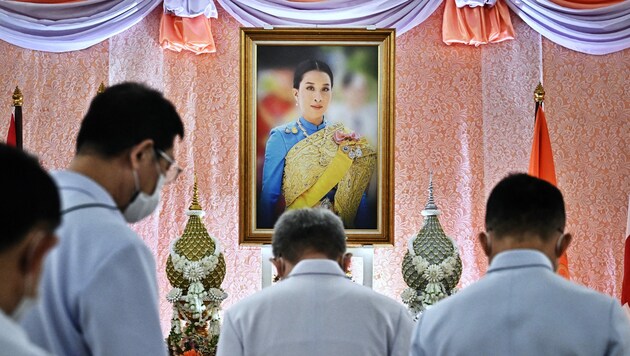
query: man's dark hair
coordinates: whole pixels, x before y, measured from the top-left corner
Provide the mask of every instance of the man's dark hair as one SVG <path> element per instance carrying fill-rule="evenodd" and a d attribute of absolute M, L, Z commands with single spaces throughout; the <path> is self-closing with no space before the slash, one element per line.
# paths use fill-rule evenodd
<path fill-rule="evenodd" d="M 518 239 L 522 239 L 529 235 L 536 235 L 545 240 L 551 238 L 555 232 L 563 232 L 566 220 L 565 208 L 562 193 L 553 185 L 545 181 L 526 174 L 519 173 L 509 175 L 498 183 L 492 191 L 487 203 L 485 220 L 486 230 L 491 231 L 499 238 L 509 235 Z"/>
<path fill-rule="evenodd" d="M 88 150 L 106 157 L 111 157 L 119 154 L 146 139 L 153 139 L 155 149 L 165 150 L 171 147 L 175 136 L 183 137 L 184 133 L 183 123 L 174 106 L 161 93 L 142 84 L 128 82 L 111 86 L 94 98 L 81 124 L 77 139 L 76 146 L 77 154 Z"/>
<path fill-rule="evenodd" d="M 0 165 L 5 168 L 0 177 L 0 187 L 2 187 L 2 202 L 0 206 L 0 225 L 2 229 L 0 236 L 0 253 L 20 243 L 28 232 L 35 226 L 41 226 L 48 229 L 53 230 L 58 226 L 61 220 L 60 207 L 60 200 L 56 186 L 52 179 L 40 166 L 35 158 L 18 149 L 0 143 Z"/>
<path fill-rule="evenodd" d="M 344 254 L 346 249 L 346 237 L 341 219 L 329 210 L 320 208 L 309 208 L 305 209 L 288 210 L 280 216 L 275 225 L 272 241 L 272 248 L 274 256 L 283 258 L 294 264 L 298 262 L 303 253 L 310 250 L 325 254 L 329 259 L 336 260 Z"/>
<path fill-rule="evenodd" d="M 328 65 L 324 62 L 319 60 L 314 59 L 311 59 L 300 62 L 297 66 L 294 73 L 293 84 L 293 89 L 299 89 L 299 85 L 303 78 L 305 73 L 313 70 L 318 71 L 325 73 L 329 76 L 331 83 L 331 89 L 333 86 L 333 76 L 332 71 Z"/>

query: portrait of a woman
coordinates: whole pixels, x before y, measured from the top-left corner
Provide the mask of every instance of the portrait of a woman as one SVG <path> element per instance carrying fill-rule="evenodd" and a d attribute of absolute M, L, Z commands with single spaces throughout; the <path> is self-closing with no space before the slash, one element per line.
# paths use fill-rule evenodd
<path fill-rule="evenodd" d="M 349 130 L 335 118 L 328 118 L 326 114 L 332 101 L 332 91 L 334 82 L 333 73 L 328 64 L 320 60 L 310 59 L 298 64 L 294 72 L 292 92 L 298 112 L 298 117 L 294 120 L 273 128 L 266 143 L 262 177 L 262 185 L 258 205 L 258 228 L 272 228 L 279 214 L 286 209 L 294 209 L 308 207 L 323 207 L 331 210 L 341 217 L 346 228 L 362 228 L 366 223 L 367 211 L 366 192 L 377 163 L 376 151 L 366 139 Z"/>

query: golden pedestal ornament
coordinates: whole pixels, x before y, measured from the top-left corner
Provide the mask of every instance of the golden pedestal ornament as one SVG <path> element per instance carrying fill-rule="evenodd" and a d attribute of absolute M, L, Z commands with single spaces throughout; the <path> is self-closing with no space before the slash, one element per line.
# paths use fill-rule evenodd
<path fill-rule="evenodd" d="M 446 297 L 456 292 L 456 287 L 462 274 L 462 263 L 456 243 L 444 233 L 438 218 L 440 212 L 434 201 L 432 177 L 430 177 L 429 190 L 429 199 L 422 214 L 425 218 L 424 223 L 420 231 L 409 239 L 407 251 L 403 259 L 402 266 L 403 279 L 409 287 L 404 290 L 401 295 L 403 301 L 408 307 L 411 313 L 415 318 L 429 306 Z"/>
<path fill-rule="evenodd" d="M 201 219 L 205 214 L 198 201 L 197 183 L 195 178 L 193 189 L 193 200 L 186 214 L 189 218 L 182 236 L 172 241 L 166 267 L 167 276 L 173 288 L 168 294 L 166 299 L 173 304 L 173 314 L 170 333 L 166 340 L 171 355 L 200 356 L 206 356 L 215 355 L 220 331 L 220 303 L 228 296 L 220 287 L 225 276 L 226 270 L 225 260 L 220 248 L 218 240 L 209 235 Z"/>

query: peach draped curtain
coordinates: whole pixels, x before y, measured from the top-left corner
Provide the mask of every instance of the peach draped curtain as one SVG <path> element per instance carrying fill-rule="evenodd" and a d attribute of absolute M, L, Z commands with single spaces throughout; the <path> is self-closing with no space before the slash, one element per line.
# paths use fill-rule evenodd
<path fill-rule="evenodd" d="M 211 17 L 216 18 L 216 7 L 213 0 L 168 0 L 163 3 L 164 11 L 160 22 L 159 41 L 161 47 L 178 52 L 184 50 L 190 51 L 196 54 L 211 53 L 216 52 L 216 49 L 211 28 Z"/>
<path fill-rule="evenodd" d="M 168 49 L 178 52 L 185 50 L 190 51 L 196 54 L 211 53 L 217 52 L 211 28 L 211 19 L 201 15 L 193 17 L 183 17 L 172 15 L 164 12 L 160 22 L 159 39 L 160 46 L 164 49 Z"/>
<path fill-rule="evenodd" d="M 514 31 L 510 17 L 510 11 L 504 0 L 498 0 L 493 7 L 483 6 L 472 7 L 466 6 L 459 9 L 456 5 L 455 0 L 445 0 L 445 8 L 442 29 L 442 40 L 447 44 L 460 43 L 478 46 L 482 44 L 497 43 L 508 40 L 514 39 Z"/>
<path fill-rule="evenodd" d="M 270 1 L 262 0 L 216 0 L 225 10 L 244 26 L 260 26 L 268 24 L 274 26 L 356 26 L 375 25 L 379 27 L 395 27 L 399 35 L 422 23 L 445 1 L 445 9 L 442 27 L 442 41 L 448 44 L 460 43 L 478 46 L 482 44 L 502 42 L 514 38 L 515 33 L 508 8 L 543 36 L 563 46 L 580 52 L 601 55 L 616 52 L 630 47 L 630 1 L 616 0 L 498 0 L 495 5 L 474 6 L 485 3 L 478 0 L 461 0 L 456 7 L 453 0 L 340 0 L 336 1 L 316 0 Z M 124 1 L 120 0 L 18 0 L 0 2 L 0 39 L 23 47 L 42 51 L 61 52 L 79 50 L 93 45 L 129 28 L 146 16 L 161 0 Z M 213 0 L 164 0 L 164 12 L 159 28 L 159 42 L 162 48 L 178 51 L 187 50 L 198 54 L 216 52 L 210 18 L 216 18 L 216 7 Z M 204 6 L 213 11 L 191 11 Z M 178 8 L 174 13 L 168 4 Z"/>

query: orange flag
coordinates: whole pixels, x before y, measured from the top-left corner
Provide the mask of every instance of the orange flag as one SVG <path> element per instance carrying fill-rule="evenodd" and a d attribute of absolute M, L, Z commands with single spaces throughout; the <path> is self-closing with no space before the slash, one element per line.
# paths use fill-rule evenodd
<path fill-rule="evenodd" d="M 535 127 L 528 173 L 531 175 L 544 180 L 556 186 L 557 186 L 554 162 L 546 120 L 542 104 L 538 104 L 537 107 Z M 565 251 L 558 261 L 558 274 L 570 280 L 567 255 Z"/>
<path fill-rule="evenodd" d="M 6 141 L 7 145 L 15 147 L 16 145 L 16 126 L 14 117 L 13 112 L 11 115 L 10 124 L 8 132 Z"/>

